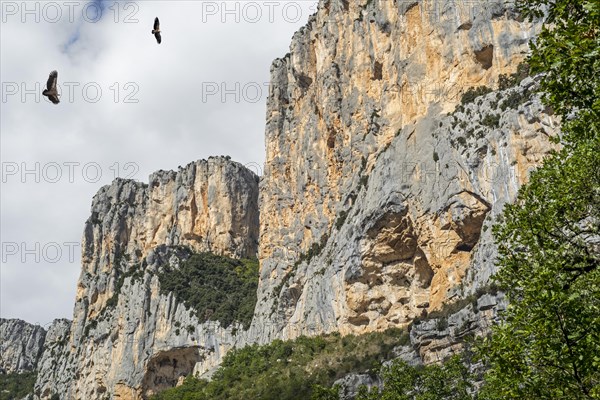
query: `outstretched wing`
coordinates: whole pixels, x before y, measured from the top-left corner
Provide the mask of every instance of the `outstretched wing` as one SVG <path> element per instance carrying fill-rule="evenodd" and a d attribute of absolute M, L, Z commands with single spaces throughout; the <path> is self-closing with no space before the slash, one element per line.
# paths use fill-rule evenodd
<path fill-rule="evenodd" d="M 156 31 L 160 30 L 160 25 L 158 17 L 156 17 L 154 21 L 154 28 L 152 28 Z"/>
<path fill-rule="evenodd" d="M 161 42 L 161 36 L 160 32 L 156 32 L 154 35 L 156 39 L 158 44 L 162 43 Z"/>
<path fill-rule="evenodd" d="M 56 91 L 57 75 L 58 77 L 57 71 L 55 70 L 50 73 L 47 83 L 47 90 L 50 91 Z"/>

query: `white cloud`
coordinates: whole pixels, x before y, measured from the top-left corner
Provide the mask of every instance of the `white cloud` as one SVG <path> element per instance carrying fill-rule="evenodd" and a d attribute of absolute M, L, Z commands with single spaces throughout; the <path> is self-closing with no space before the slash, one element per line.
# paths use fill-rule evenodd
<path fill-rule="evenodd" d="M 264 122 L 270 62 L 287 53 L 291 36 L 314 11 L 316 0 L 295 2 L 211 1 L 181 1 L 103 2 L 102 18 L 95 23 L 85 21 L 81 12 L 87 4 L 88 16 L 93 18 L 96 3 L 77 3 L 71 20 L 65 2 L 27 2 L 29 11 L 38 7 L 38 15 L 25 13 L 20 2 L 2 1 L 0 70 L 2 90 L 0 138 L 3 173 L 17 168 L 16 174 L 2 176 L 1 205 L 1 240 L 4 247 L 0 278 L 0 315 L 4 318 L 19 318 L 44 324 L 58 317 L 71 318 L 77 278 L 80 270 L 79 255 L 72 261 L 65 254 L 58 262 L 36 261 L 32 255 L 10 255 L 13 243 L 25 243 L 28 249 L 46 245 L 79 242 L 92 197 L 101 186 L 112 181 L 118 164 L 121 176 L 126 176 L 125 163 L 134 163 L 138 168 L 133 178 L 145 181 L 150 173 L 159 169 L 174 169 L 197 159 L 226 154 L 243 164 L 262 165 L 264 157 Z M 62 96 L 60 105 L 50 104 L 40 93 L 52 69 L 58 70 Z M 246 88 L 246 98 L 229 93 L 222 102 L 221 93 L 203 96 L 203 88 L 235 89 Z M 160 17 L 164 41 L 159 46 L 151 33 L 154 16 Z M 57 14 L 51 12 L 55 6 L 60 7 L 63 16 L 53 23 L 47 21 Z M 97 182 L 93 178 L 94 166 L 100 166 L 101 175 Z M 22 176 L 23 167 L 33 171 L 38 166 L 39 172 Z M 33 92 L 21 99 L 22 87 Z M 16 85 L 18 92 L 12 96 L 6 92 Z M 97 102 L 93 102 L 98 88 L 102 91 Z M 63 175 L 52 184 L 58 170 Z M 139 22 L 125 23 L 127 17 Z M 256 9 L 263 17 L 257 18 Z"/>

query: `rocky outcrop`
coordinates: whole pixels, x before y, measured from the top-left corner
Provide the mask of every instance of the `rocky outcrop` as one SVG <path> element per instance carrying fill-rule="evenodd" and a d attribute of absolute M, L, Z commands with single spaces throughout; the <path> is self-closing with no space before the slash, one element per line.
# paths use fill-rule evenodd
<path fill-rule="evenodd" d="M 339 388 L 338 391 L 340 400 L 348 400 L 356 398 L 359 392 L 360 387 L 364 386 L 372 390 L 376 387 L 381 388 L 383 387 L 383 383 L 381 379 L 367 374 L 350 374 L 334 382 L 334 387 L 336 384 Z"/>
<path fill-rule="evenodd" d="M 53 384 L 53 388 L 58 388 L 65 384 L 73 376 L 76 366 L 72 364 L 69 354 L 74 351 L 73 347 L 69 342 L 71 330 L 71 321 L 64 319 L 58 319 L 53 321 L 46 335 L 46 340 L 44 344 L 44 350 L 38 364 L 38 378 L 35 389 L 36 399 L 41 393 L 39 383 L 40 379 L 45 380 L 50 380 Z M 62 393 L 57 389 L 52 391 L 45 387 L 43 395 L 48 398 L 55 394 Z"/>
<path fill-rule="evenodd" d="M 15 373 L 30 372 L 35 370 L 37 366 L 39 358 L 42 353 L 46 335 L 46 331 L 40 325 L 33 325 L 17 319 L 6 319 L 0 318 L 0 373 Z"/>
<path fill-rule="evenodd" d="M 492 93 L 456 111 L 462 95 L 471 86 L 497 87 L 499 75 L 513 73 L 527 51 L 528 41 L 540 26 L 523 22 L 504 2 L 352 1 L 322 1 L 317 12 L 294 37 L 287 56 L 274 62 L 267 116 L 266 168 L 261 184 L 260 281 L 258 305 L 253 326 L 254 336 L 266 342 L 276 337 L 287 338 L 325 332 L 360 333 L 404 325 L 484 286 L 493 270 L 494 249 L 489 228 L 505 203 L 513 199 L 527 175 L 551 148 L 548 138 L 557 128 L 538 99 L 530 96 L 531 78 L 515 89 Z"/>
<path fill-rule="evenodd" d="M 86 223 L 83 240 L 85 263 L 93 266 L 105 256 L 113 253 L 134 254 L 144 254 L 159 245 L 186 245 L 197 251 L 206 251 L 238 257 L 255 257 L 257 249 L 257 229 L 258 219 L 257 190 L 258 178 L 250 171 L 226 157 L 218 157 L 192 163 L 176 171 L 159 171 L 151 175 L 148 184 L 125 180 L 117 180 L 112 185 L 103 187 L 94 198 L 90 217 Z M 83 272 L 96 273 L 94 269 Z"/>
<path fill-rule="evenodd" d="M 512 72 L 525 55 L 528 41 L 535 33 L 535 26 L 522 22 L 500 1 L 465 2 L 361 0 L 355 1 L 328 0 L 319 2 L 318 11 L 293 38 L 289 53 L 284 58 L 275 60 L 271 68 L 271 84 L 267 115 L 266 138 L 266 163 L 261 192 L 261 226 L 260 255 L 264 261 L 263 278 L 282 274 L 289 264 L 280 253 L 286 248 L 286 256 L 294 261 L 327 233 L 339 213 L 347 206 L 344 202 L 358 183 L 362 171 L 370 170 L 379 151 L 389 144 L 400 129 L 426 115 L 434 104 L 440 114 L 453 110 L 463 92 L 472 86 L 494 85 L 499 75 Z"/>
<path fill-rule="evenodd" d="M 231 335 L 236 326 L 224 329 L 217 323 L 201 323 L 195 313 L 172 295 L 161 293 L 158 275 L 166 265 L 176 267 L 194 252 L 206 251 L 236 257 L 256 257 L 258 222 L 258 177 L 244 167 L 225 158 L 220 157 L 193 163 L 177 171 L 161 171 L 151 175 L 149 184 L 117 179 L 112 185 L 102 188 L 94 198 L 90 217 L 85 225 L 83 241 L 82 270 L 79 280 L 72 326 L 56 326 L 54 335 L 61 344 L 56 347 L 46 346 L 36 388 L 38 398 L 46 399 L 57 393 L 63 399 L 85 399 L 100 398 L 106 395 L 121 399 L 141 399 L 175 384 L 181 377 L 197 372 L 201 373 L 219 363 L 224 353 L 243 338 Z"/>
<path fill-rule="evenodd" d="M 489 333 L 491 325 L 499 322 L 499 314 L 506 309 L 507 303 L 503 293 L 485 293 L 480 296 L 471 296 L 457 303 L 442 315 L 436 315 L 424 321 L 416 320 L 410 331 L 412 347 L 417 349 L 421 360 L 426 364 L 437 363 L 445 360 L 449 357 L 464 350 L 465 338 L 481 337 Z"/>
<path fill-rule="evenodd" d="M 536 82 L 529 77 L 517 87 L 487 94 L 447 115 L 434 106 L 429 114 L 415 123 L 404 126 L 385 149 L 379 153 L 371 168 L 365 167 L 354 187 L 342 202 L 343 206 L 331 226 L 322 235 L 322 241 L 298 261 L 292 260 L 270 272 L 270 280 L 264 276 L 268 258 L 262 266 L 263 279 L 255 321 L 267 320 L 268 324 L 255 326 L 266 337 L 282 336 L 287 338 L 320 332 L 362 333 L 397 326 L 406 326 L 416 318 L 422 318 L 459 299 L 463 299 L 489 284 L 489 278 L 495 271 L 494 263 L 496 252 L 490 228 L 505 203 L 514 199 L 519 188 L 552 147 L 548 138 L 557 131 L 556 122 L 532 91 Z M 428 348 L 419 345 L 422 358 L 428 361 L 435 359 Z"/>

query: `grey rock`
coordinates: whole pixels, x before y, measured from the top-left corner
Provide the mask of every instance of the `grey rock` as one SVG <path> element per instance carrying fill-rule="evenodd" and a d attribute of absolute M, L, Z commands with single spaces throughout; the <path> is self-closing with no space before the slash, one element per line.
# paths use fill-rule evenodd
<path fill-rule="evenodd" d="M 68 356 L 70 349 L 69 341 L 71 332 L 71 321 L 66 319 L 55 319 L 49 328 L 44 345 L 44 350 L 40 358 L 38 366 L 38 380 L 36 381 L 35 390 L 36 397 L 48 398 L 55 394 L 59 395 L 61 399 L 67 399 L 70 392 L 61 390 L 73 376 L 73 368 L 72 361 Z M 44 387 L 40 382 L 46 379 L 52 380 L 55 389 Z"/>
<path fill-rule="evenodd" d="M 418 353 L 417 353 L 412 345 L 405 345 L 394 349 L 394 360 L 397 359 L 401 360 L 405 362 L 409 365 L 414 366 L 421 365 L 422 361 Z M 389 365 L 390 361 L 383 364 L 385 365 Z"/>
<path fill-rule="evenodd" d="M 33 325 L 21 320 L 0 318 L 0 371 L 7 374 L 14 373 L 30 372 L 36 369 L 40 355 L 42 354 L 46 332 L 40 325 Z"/>
<path fill-rule="evenodd" d="M 335 381 L 333 385 L 339 385 L 340 389 L 339 393 L 340 395 L 340 400 L 348 400 L 355 399 L 361 386 L 365 386 L 370 389 L 375 388 L 383 388 L 383 383 L 378 376 L 372 376 L 368 374 L 349 374 L 344 377 Z"/>
<path fill-rule="evenodd" d="M 57 320 L 49 332 L 36 383 L 36 398 L 47 399 L 56 393 L 63 399 L 90 399 L 108 393 L 112 395 L 147 397 L 156 392 L 174 386 L 182 376 L 205 373 L 214 369 L 228 350 L 248 342 L 243 334 L 233 335 L 240 327 L 234 324 L 226 329 L 214 322 L 200 323 L 193 310 L 188 309 L 170 293 L 162 294 L 157 274 L 165 264 L 176 267 L 194 252 L 209 251 L 238 258 L 256 256 L 258 225 L 258 177 L 246 168 L 224 157 L 213 157 L 206 161 L 198 161 L 176 171 L 160 171 L 151 175 L 148 184 L 118 179 L 110 185 L 103 187 L 93 199 L 91 215 L 84 227 L 82 269 L 79 280 L 73 323 Z"/>
<path fill-rule="evenodd" d="M 484 295 L 480 297 L 477 301 L 477 309 L 480 311 L 484 311 L 493 308 L 497 305 L 497 298 L 494 296 L 490 294 L 484 294 Z"/>

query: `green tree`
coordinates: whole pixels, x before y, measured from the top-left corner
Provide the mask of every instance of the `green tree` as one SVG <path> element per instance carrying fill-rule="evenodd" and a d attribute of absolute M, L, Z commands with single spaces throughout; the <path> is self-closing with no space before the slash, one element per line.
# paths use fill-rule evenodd
<path fill-rule="evenodd" d="M 533 45 L 529 62 L 533 73 L 544 73 L 540 88 L 545 94 L 545 102 L 555 110 L 562 120 L 561 150 L 551 155 L 540 169 L 533 173 L 528 184 L 521 189 L 515 204 L 506 207 L 501 223 L 494 229 L 500 253 L 497 280 L 507 295 L 510 305 L 504 316 L 504 322 L 493 329 L 493 333 L 480 348 L 480 353 L 489 368 L 480 397 L 484 399 L 600 399 L 600 106 L 600 5 L 599 1 L 531 0 L 518 0 L 517 4 L 526 17 L 547 17 L 542 32 Z"/>
<path fill-rule="evenodd" d="M 483 351 L 491 367 L 485 392 L 488 398 L 527 399 L 551 398 L 558 399 L 600 398 L 600 251 L 598 244 L 600 213 L 600 141 L 597 139 L 562 151 L 547 161 L 542 168 L 533 173 L 529 184 L 523 188 L 516 203 L 506 207 L 503 222 L 495 230 L 500 252 L 500 270 L 496 278 L 506 292 L 511 304 L 505 314 L 505 322 L 493 330 L 493 335 L 485 345 Z"/>
<path fill-rule="evenodd" d="M 177 268 L 167 265 L 163 266 L 162 270 L 158 275 L 161 286 L 161 293 L 167 294 L 172 292 L 177 300 L 182 302 L 188 307 L 196 311 L 197 317 L 202 321 L 211 320 L 220 322 L 222 326 L 227 327 L 235 322 L 242 323 L 245 329 L 250 325 L 257 299 L 257 293 L 259 269 L 258 261 L 246 259 L 238 260 L 209 253 L 199 253 L 192 255 Z"/>
<path fill-rule="evenodd" d="M 528 61 L 532 73 L 546 74 L 541 82 L 541 89 L 546 95 L 546 101 L 561 116 L 569 115 L 573 110 L 580 110 L 585 116 L 595 112 L 597 118 L 600 107 L 600 3 L 596 0 L 516 0 L 519 11 L 529 19 L 546 17 L 541 33 L 531 44 L 531 55 Z"/>
<path fill-rule="evenodd" d="M 209 382 L 197 379 L 191 376 L 185 379 L 183 384 L 176 388 L 166 390 L 152 397 L 153 400 L 207 400 L 211 398 L 205 395 L 203 391 Z"/>
<path fill-rule="evenodd" d="M 310 400 L 339 400 L 339 391 L 340 387 L 337 385 L 331 388 L 327 388 L 317 384 L 313 386 L 311 395 Z"/>
<path fill-rule="evenodd" d="M 21 373 L 16 373 L 4 374 L 0 373 L 0 400 L 7 400 L 20 399 L 33 392 L 36 376 L 36 372 L 25 372 Z"/>

